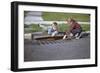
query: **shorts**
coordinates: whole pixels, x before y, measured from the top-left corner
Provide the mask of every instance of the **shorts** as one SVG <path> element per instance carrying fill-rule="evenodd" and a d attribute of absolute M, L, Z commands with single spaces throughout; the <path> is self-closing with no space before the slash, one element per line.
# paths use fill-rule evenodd
<path fill-rule="evenodd" d="M 59 33 L 57 32 L 59 31 L 56 31 L 51 28 L 48 29 L 48 34 L 54 36 Z"/>
<path fill-rule="evenodd" d="M 74 37 L 77 33 L 78 35 L 78 37 L 81 33 L 82 31 L 81 27 L 80 29 L 74 29 L 70 32 L 73 34 Z"/>

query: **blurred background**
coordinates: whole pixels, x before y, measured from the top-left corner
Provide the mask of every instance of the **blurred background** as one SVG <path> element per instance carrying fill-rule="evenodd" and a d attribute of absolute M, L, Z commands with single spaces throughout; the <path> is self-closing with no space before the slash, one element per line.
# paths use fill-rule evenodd
<path fill-rule="evenodd" d="M 83 31 L 89 31 L 90 29 L 90 14 L 86 14 L 76 13 L 67 13 L 53 12 L 45 12 L 31 11 L 24 11 L 24 26 L 25 30 L 24 28 L 25 32 L 24 30 L 25 33 L 37 32 L 42 31 L 43 32 L 47 32 L 47 30 L 51 25 L 53 22 L 57 22 L 59 27 L 59 31 L 62 32 L 64 32 L 67 28 L 68 30 L 68 25 L 65 24 L 67 24 L 66 20 L 71 17 L 72 18 L 73 18 L 79 23 L 80 23 L 83 29 Z"/>

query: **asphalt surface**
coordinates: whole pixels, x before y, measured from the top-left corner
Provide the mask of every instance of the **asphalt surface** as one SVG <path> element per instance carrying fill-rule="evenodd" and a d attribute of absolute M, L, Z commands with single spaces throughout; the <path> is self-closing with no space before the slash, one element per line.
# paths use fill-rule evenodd
<path fill-rule="evenodd" d="M 90 37 L 88 36 L 77 40 L 76 39 L 68 40 L 64 40 L 48 41 L 42 41 L 42 42 L 40 41 L 36 42 L 38 41 L 33 41 L 25 40 L 24 47 L 24 60 L 25 62 L 34 61 L 41 61 L 56 60 L 66 60 L 81 59 L 85 59 L 90 58 Z"/>

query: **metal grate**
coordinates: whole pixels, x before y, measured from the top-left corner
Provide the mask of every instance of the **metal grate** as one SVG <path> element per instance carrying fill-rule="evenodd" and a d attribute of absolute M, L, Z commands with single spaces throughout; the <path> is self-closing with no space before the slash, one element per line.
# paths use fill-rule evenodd
<path fill-rule="evenodd" d="M 37 45 L 42 45 L 51 44 L 55 44 L 60 43 L 58 44 L 63 43 L 64 43 L 68 41 L 69 40 L 54 40 L 50 41 L 46 40 L 37 40 Z"/>

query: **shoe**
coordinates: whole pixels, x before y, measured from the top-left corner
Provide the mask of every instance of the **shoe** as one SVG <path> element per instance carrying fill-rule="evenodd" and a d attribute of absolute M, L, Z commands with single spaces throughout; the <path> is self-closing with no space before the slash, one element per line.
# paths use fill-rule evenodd
<path fill-rule="evenodd" d="M 74 38 L 77 39 L 77 40 L 81 38 L 79 37 Z"/>

